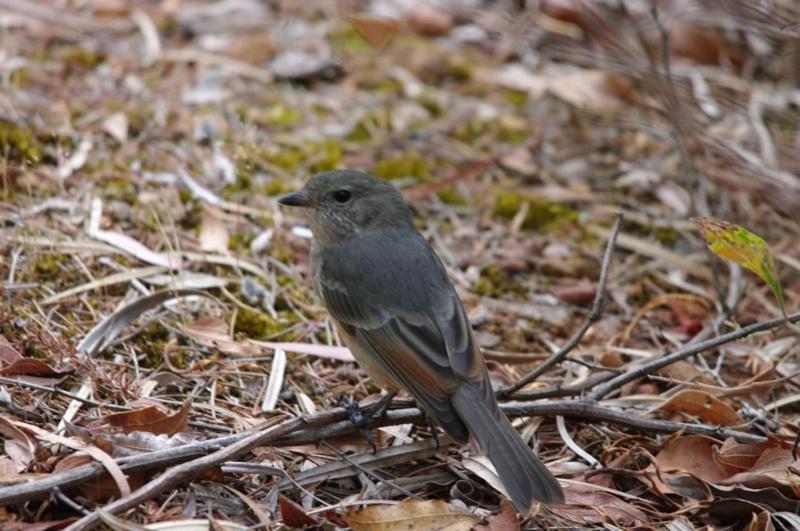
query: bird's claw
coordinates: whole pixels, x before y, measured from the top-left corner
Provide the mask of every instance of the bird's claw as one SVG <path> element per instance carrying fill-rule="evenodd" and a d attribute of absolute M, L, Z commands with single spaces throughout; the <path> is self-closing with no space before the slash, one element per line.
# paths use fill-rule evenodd
<path fill-rule="evenodd" d="M 373 450 L 373 454 L 377 454 L 377 447 L 376 442 L 369 429 L 369 419 L 373 416 L 371 412 L 366 412 L 362 411 L 359 405 L 348 396 L 344 396 L 339 402 L 348 415 L 351 422 L 362 434 Z"/>

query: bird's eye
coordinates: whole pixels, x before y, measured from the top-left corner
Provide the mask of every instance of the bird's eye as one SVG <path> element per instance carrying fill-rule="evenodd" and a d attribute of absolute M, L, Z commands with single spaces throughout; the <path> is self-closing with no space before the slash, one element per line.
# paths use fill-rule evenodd
<path fill-rule="evenodd" d="M 333 198 L 339 203 L 345 203 L 350 200 L 352 195 L 350 191 L 345 189 L 341 189 L 333 192 Z"/>

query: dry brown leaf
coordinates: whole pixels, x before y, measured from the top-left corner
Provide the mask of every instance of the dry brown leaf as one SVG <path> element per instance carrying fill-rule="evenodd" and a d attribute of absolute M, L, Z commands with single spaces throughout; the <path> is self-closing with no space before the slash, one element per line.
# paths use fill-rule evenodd
<path fill-rule="evenodd" d="M 8 341 L 4 336 L 0 335 L 0 367 L 10 364 L 19 359 L 24 356 L 12 345 Z"/>
<path fill-rule="evenodd" d="M 566 501 L 564 505 L 550 507 L 550 510 L 563 518 L 588 525 L 606 522 L 633 523 L 643 523 L 648 521 L 647 515 L 639 508 L 607 492 L 595 490 L 590 491 L 585 488 L 570 488 L 565 490 Z"/>
<path fill-rule="evenodd" d="M 752 488 L 765 488 L 772 487 L 796 489 L 800 481 L 800 475 L 797 471 L 797 461 L 793 458 L 791 450 L 782 448 L 767 448 L 752 467 L 748 470 L 734 475 L 722 481 L 723 485 L 731 485 L 740 484 Z"/>
<path fill-rule="evenodd" d="M 451 14 L 431 6 L 420 3 L 418 3 L 409 8 L 405 15 L 405 20 L 409 27 L 415 32 L 425 36 L 436 37 L 447 34 L 452 28 L 454 24 L 454 19 Z"/>
<path fill-rule="evenodd" d="M 98 478 L 80 484 L 77 488 L 81 495 L 92 501 L 104 501 L 120 495 L 117 485 L 112 478 L 105 475 Z M 53 473 L 58 474 L 93 462 L 95 460 L 89 455 L 76 453 L 65 457 L 56 463 Z M 146 482 L 143 474 L 129 471 L 125 474 L 132 489 L 137 489 Z"/>
<path fill-rule="evenodd" d="M 0 416 L 0 432 L 5 438 L 4 445 L 4 449 L 7 456 L 12 459 L 16 467 L 16 472 L 20 472 L 26 469 L 34 462 L 36 453 L 37 445 L 36 441 L 22 430 L 13 424 L 10 420 L 3 416 Z"/>
<path fill-rule="evenodd" d="M 377 49 L 381 49 L 402 29 L 402 25 L 399 21 L 385 18 L 378 18 L 373 16 L 363 15 L 353 15 L 348 18 L 354 30 L 371 46 Z"/>
<path fill-rule="evenodd" d="M 384 505 L 372 506 L 346 512 L 343 517 L 354 531 L 389 531 L 412 530 L 445 529 L 451 531 L 472 529 L 480 521 L 476 516 L 455 507 L 442 500 L 408 500 L 395 505 Z"/>
<path fill-rule="evenodd" d="M 305 528 L 305 526 L 316 526 L 320 523 L 307 514 L 300 505 L 284 496 L 280 495 L 278 499 L 280 510 L 281 518 L 284 524 L 293 528 Z"/>
<path fill-rule="evenodd" d="M 692 389 L 686 389 L 676 394 L 659 407 L 662 411 L 684 413 L 695 416 L 707 423 L 726 426 L 732 426 L 742 424 L 741 420 L 733 408 L 724 402 L 703 391 Z"/>
<path fill-rule="evenodd" d="M 728 471 L 730 475 L 743 471 L 751 469 L 755 464 L 768 446 L 765 444 L 741 443 L 730 438 L 725 440 L 719 449 L 715 448 L 713 456 L 722 468 Z"/>
<path fill-rule="evenodd" d="M 486 522 L 475 527 L 476 530 L 487 531 L 518 531 L 520 528 L 519 520 L 516 511 L 511 503 L 507 499 L 502 499 L 500 503 L 500 512 L 486 518 Z"/>
<path fill-rule="evenodd" d="M 729 477 L 728 472 L 722 468 L 714 458 L 714 452 L 722 444 L 714 438 L 698 435 L 688 435 L 674 438 L 656 455 L 654 463 L 660 472 L 680 471 L 687 472 L 704 481 L 712 483 L 720 483 Z"/>
<path fill-rule="evenodd" d="M 149 406 L 138 409 L 110 414 L 102 417 L 102 421 L 116 428 L 120 428 L 123 433 L 129 434 L 133 432 L 141 431 L 156 434 L 172 435 L 176 433 L 186 431 L 188 424 L 188 414 L 191 402 L 187 400 L 178 411 L 170 415 L 163 412 L 155 406 Z"/>

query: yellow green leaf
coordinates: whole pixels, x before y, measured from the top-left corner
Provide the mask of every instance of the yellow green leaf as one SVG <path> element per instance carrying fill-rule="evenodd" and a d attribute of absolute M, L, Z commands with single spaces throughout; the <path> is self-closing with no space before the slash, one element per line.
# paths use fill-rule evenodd
<path fill-rule="evenodd" d="M 705 217 L 691 219 L 701 233 L 703 238 L 711 251 L 719 257 L 733 262 L 755 273 L 767 283 L 776 298 L 783 314 L 786 316 L 784 301 L 780 283 L 775 271 L 774 259 L 771 251 L 766 243 L 762 238 L 740 226 L 714 218 Z"/>

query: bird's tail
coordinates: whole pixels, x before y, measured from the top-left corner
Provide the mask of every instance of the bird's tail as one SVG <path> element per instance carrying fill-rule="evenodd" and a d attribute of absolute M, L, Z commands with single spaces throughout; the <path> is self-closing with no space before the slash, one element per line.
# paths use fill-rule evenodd
<path fill-rule="evenodd" d="M 557 480 L 524 442 L 506 417 L 499 409 L 487 379 L 480 383 L 464 382 L 450 399 L 454 408 L 482 450 L 493 464 L 512 502 L 520 513 L 527 514 L 535 500 L 544 503 L 564 503 L 564 494 Z"/>

